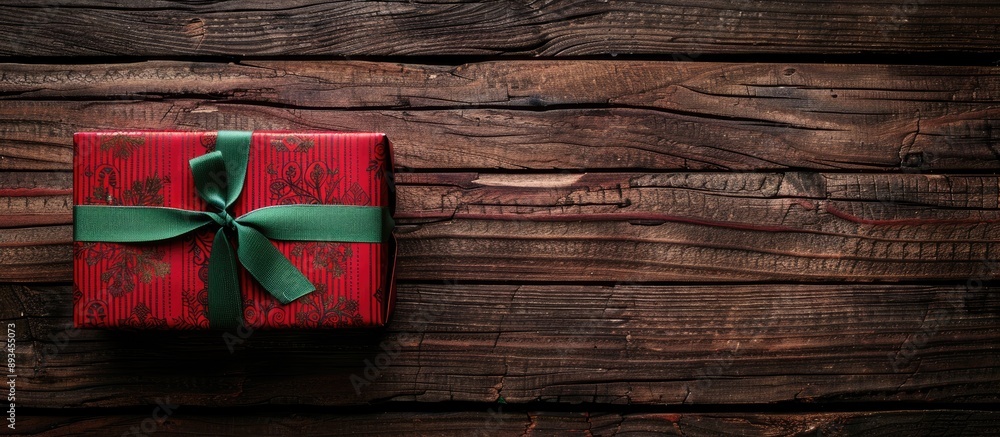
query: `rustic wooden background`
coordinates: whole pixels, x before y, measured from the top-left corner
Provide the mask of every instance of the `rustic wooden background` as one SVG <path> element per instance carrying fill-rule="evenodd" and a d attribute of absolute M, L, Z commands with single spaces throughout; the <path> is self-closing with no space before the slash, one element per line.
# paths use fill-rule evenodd
<path fill-rule="evenodd" d="M 603 1 L 462 0 L 396 1 L 19 1 L 0 4 L 0 322 L 17 324 L 17 433 L 28 435 L 479 435 L 999 435 L 1000 422 L 1000 175 L 1000 9 L 992 0 L 732 1 L 715 0 Z M 385 131 L 394 140 L 398 172 L 400 264 L 399 305 L 392 325 L 379 332 L 251 332 L 230 350 L 218 333 L 141 333 L 76 330 L 70 325 L 71 134 L 81 129 L 307 129 Z"/>

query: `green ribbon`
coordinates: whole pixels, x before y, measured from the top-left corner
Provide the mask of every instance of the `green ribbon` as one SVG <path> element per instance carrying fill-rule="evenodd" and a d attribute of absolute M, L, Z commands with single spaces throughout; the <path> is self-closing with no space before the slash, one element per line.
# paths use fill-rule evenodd
<path fill-rule="evenodd" d="M 76 241 L 92 241 L 134 243 L 171 239 L 210 225 L 218 227 L 209 257 L 208 287 L 209 291 L 208 316 L 212 328 L 229 328 L 237 326 L 242 320 L 242 302 L 237 273 L 237 259 L 261 286 L 281 302 L 286 304 L 316 289 L 269 240 L 361 242 L 375 243 L 384 241 L 391 232 L 393 222 L 387 207 L 339 205 L 285 205 L 260 208 L 235 218 L 229 215 L 228 210 L 241 193 L 245 178 L 252 132 L 236 131 L 219 131 L 215 151 L 189 160 L 198 194 L 216 211 L 194 211 L 163 207 L 82 205 L 74 206 L 74 237 Z M 237 242 L 235 255 L 229 234 L 235 234 Z"/>

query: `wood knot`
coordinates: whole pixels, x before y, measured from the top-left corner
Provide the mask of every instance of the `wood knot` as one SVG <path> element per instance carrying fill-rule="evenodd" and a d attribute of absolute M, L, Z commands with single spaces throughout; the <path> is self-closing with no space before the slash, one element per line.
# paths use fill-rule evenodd
<path fill-rule="evenodd" d="M 904 171 L 917 171 L 925 169 L 934 161 L 936 155 L 932 152 L 924 151 L 912 152 L 905 154 L 901 162 L 901 165 Z"/>
<path fill-rule="evenodd" d="M 200 47 L 206 36 L 206 26 L 204 20 L 197 18 L 193 18 L 185 25 L 183 31 L 189 37 L 197 40 L 197 44 L 196 49 Z"/>

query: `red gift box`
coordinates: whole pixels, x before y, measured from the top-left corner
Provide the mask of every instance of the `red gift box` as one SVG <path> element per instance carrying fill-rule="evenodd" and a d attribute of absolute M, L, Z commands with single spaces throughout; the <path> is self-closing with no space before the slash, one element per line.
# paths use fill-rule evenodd
<path fill-rule="evenodd" d="M 146 243 L 74 242 L 74 324 L 79 327 L 116 327 L 146 329 L 208 329 L 208 263 L 215 229 L 201 229 L 173 239 Z M 251 139 L 245 182 L 242 193 L 229 210 L 234 217 L 263 207 L 298 204 L 337 204 L 392 207 L 390 145 L 383 133 L 312 133 L 254 132 Z M 394 299 L 392 243 L 271 241 L 315 287 L 315 291 L 284 305 L 266 291 L 241 267 L 238 274 L 243 303 L 243 322 L 250 328 L 325 328 L 382 326 L 388 319 Z M 214 150 L 216 132 L 82 132 L 74 135 L 74 205 L 158 206 L 200 211 L 210 209 L 197 193 L 188 160 Z"/>

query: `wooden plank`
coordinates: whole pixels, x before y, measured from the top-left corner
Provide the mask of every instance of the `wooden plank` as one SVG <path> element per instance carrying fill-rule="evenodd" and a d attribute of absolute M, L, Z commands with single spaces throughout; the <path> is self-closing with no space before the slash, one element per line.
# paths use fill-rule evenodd
<path fill-rule="evenodd" d="M 0 55 L 39 56 L 109 55 L 144 56 L 188 56 L 192 55 L 275 56 L 304 55 L 345 56 L 424 55 L 506 55 L 559 56 L 680 53 L 692 59 L 705 54 L 869 53 L 996 52 L 1000 10 L 989 1 L 896 1 L 815 3 L 806 0 L 736 4 L 721 0 L 674 0 L 662 2 L 521 2 L 515 1 L 423 2 L 419 4 L 386 1 L 364 2 L 344 0 L 320 3 L 304 0 L 284 2 L 279 6 L 261 1 L 243 1 L 237 5 L 191 4 L 154 0 L 109 6 L 94 0 L 63 5 L 37 0 L 2 6 L 0 13 L 5 17 L 0 32 Z"/>
<path fill-rule="evenodd" d="M 688 437 L 729 435 L 752 436 L 796 435 L 839 436 L 965 435 L 978 437 L 995 436 L 1000 425 L 1000 413 L 993 411 L 963 410 L 891 410 L 885 411 L 788 414 L 766 412 L 752 413 L 636 413 L 513 411 L 509 405 L 485 406 L 481 411 L 445 412 L 398 412 L 351 414 L 305 412 L 294 410 L 284 414 L 272 412 L 226 414 L 224 420 L 214 414 L 188 413 L 182 405 L 174 409 L 165 406 L 172 414 L 158 413 L 154 420 L 150 414 L 119 414 L 95 416 L 64 414 L 19 418 L 17 426 L 21 435 L 45 437 L 62 435 L 95 436 L 137 434 L 145 429 L 187 436 L 253 435 L 339 435 L 396 436 L 402 435 L 471 436 L 515 435 L 530 436 L 573 435 L 603 436 L 632 435 L 684 436 Z"/>
<path fill-rule="evenodd" d="M 910 171 L 976 170 L 993 171 L 1000 168 L 1000 154 L 994 145 L 1000 140 L 1000 69 L 993 67 L 947 67 L 856 65 L 692 63 L 633 61 L 529 61 L 440 66 L 370 62 L 309 62 L 247 61 L 242 64 L 159 62 L 67 66 L 0 64 L 0 169 L 65 170 L 70 166 L 72 132 L 89 129 L 316 129 L 386 131 L 394 141 L 397 165 L 415 169 L 617 169 L 698 170 L 837 169 Z"/>
<path fill-rule="evenodd" d="M 444 220 L 401 230 L 400 261 L 404 278 L 432 280 L 442 276 L 472 280 L 479 279 L 639 281 L 815 280 L 894 280 L 957 279 L 996 274 L 994 243 L 997 233 L 997 178 L 973 176 L 786 173 L 782 174 L 683 173 L 671 174 L 457 175 L 410 175 L 402 180 L 427 186 L 400 186 L 400 217 L 425 217 Z"/>
<path fill-rule="evenodd" d="M 840 281 L 963 280 L 973 277 L 994 277 L 998 271 L 1000 223 L 1000 176 L 909 174 L 788 173 L 576 173 L 558 174 L 402 173 L 398 175 L 399 277 L 405 280 L 438 280 L 444 278 L 478 280 L 599 281 L 762 281 L 767 280 Z M 0 222 L 22 226 L 37 218 L 48 226 L 13 227 L 0 236 L 0 281 L 69 281 L 71 270 L 71 209 L 67 174 L 56 172 L 25 172 L 0 178 Z"/>
<path fill-rule="evenodd" d="M 945 403 L 997 403 L 1000 390 L 1000 336 L 1000 292 L 980 284 L 928 285 L 795 285 L 585 286 L 477 285 L 449 284 L 401 284 L 395 317 L 385 331 L 240 332 L 124 332 L 70 329 L 71 286 L 3 286 L 0 290 L 0 321 L 16 323 L 19 406 L 27 408 L 104 407 L 151 404 L 159 397 L 180 405 L 225 406 L 290 404 L 325 405 L 365 404 L 378 401 L 426 402 L 455 401 L 524 403 L 531 402 L 641 404 L 769 404 L 775 402 L 835 403 L 911 401 Z"/>
<path fill-rule="evenodd" d="M 72 199 L 70 195 L 72 188 L 72 174 L 68 172 L 2 172 L 0 176 L 0 221 L 0 228 L 31 226 L 39 226 L 72 223 Z"/>

